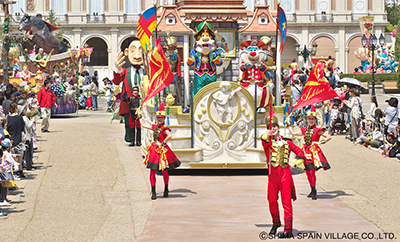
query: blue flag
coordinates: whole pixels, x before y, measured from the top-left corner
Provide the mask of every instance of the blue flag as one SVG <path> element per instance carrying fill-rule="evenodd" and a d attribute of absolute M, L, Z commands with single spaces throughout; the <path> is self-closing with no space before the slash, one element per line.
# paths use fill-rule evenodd
<path fill-rule="evenodd" d="M 281 41 L 280 52 L 282 52 L 284 47 L 287 33 L 287 21 L 286 16 L 284 10 L 280 7 L 278 5 L 279 16 L 278 14 L 279 22 L 279 28 L 281 35 Z"/>

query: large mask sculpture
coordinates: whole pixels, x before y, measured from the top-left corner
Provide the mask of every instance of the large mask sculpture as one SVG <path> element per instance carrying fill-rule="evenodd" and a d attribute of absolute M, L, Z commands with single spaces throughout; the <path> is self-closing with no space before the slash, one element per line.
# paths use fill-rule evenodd
<path fill-rule="evenodd" d="M 243 72 L 240 81 L 242 86 L 246 88 L 252 94 L 253 98 L 258 98 L 261 94 L 261 99 L 259 107 L 263 107 L 267 105 L 269 100 L 266 83 L 267 78 L 264 72 L 266 71 L 266 66 L 264 62 L 266 55 L 265 51 L 266 46 L 263 42 L 256 40 L 249 40 L 240 44 L 239 48 L 243 51 L 240 56 L 241 60 L 240 70 Z M 258 85 L 257 92 L 257 97 L 256 96 L 255 85 Z"/>
<path fill-rule="evenodd" d="M 118 114 L 124 117 L 125 125 L 125 141 L 130 142 L 136 138 L 131 136 L 131 129 L 135 127 L 130 127 L 129 122 L 131 118 L 130 115 L 130 108 L 129 103 L 133 100 L 132 96 L 132 92 L 135 86 L 139 86 L 143 87 L 144 86 L 142 81 L 143 77 L 147 74 L 143 67 L 142 47 L 140 42 L 137 38 L 131 42 L 128 48 L 126 48 L 123 52 L 121 51 L 117 54 L 114 65 L 115 65 L 113 84 L 118 85 L 122 82 L 122 86 L 121 91 L 122 98 Z M 125 63 L 125 57 L 127 57 L 131 65 L 129 68 L 121 68 Z M 137 133 L 137 140 L 140 140 L 140 133 Z"/>
<path fill-rule="evenodd" d="M 198 32 L 194 32 L 194 36 L 195 40 L 194 49 L 191 50 L 190 55 L 187 61 L 188 65 L 195 67 L 194 76 L 194 87 L 192 93 L 193 97 L 201 88 L 211 83 L 216 81 L 217 77 L 216 72 L 216 66 L 222 65 L 223 61 L 222 61 L 220 52 L 216 49 L 216 31 L 214 32 L 210 24 L 205 21 L 198 26 L 197 31 Z"/>

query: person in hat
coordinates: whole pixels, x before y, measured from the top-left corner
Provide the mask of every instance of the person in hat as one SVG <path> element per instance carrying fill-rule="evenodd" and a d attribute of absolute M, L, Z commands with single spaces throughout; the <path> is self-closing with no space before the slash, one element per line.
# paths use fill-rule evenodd
<path fill-rule="evenodd" d="M 11 143 L 10 139 L 7 138 L 1 141 L 2 158 L 0 162 L 0 179 L 2 188 L 1 189 L 0 206 L 11 206 L 10 202 L 7 198 L 9 183 L 9 182 L 14 180 L 14 177 L 12 173 L 12 167 L 18 166 L 18 164 L 14 159 L 11 153 L 10 152 L 11 147 Z"/>
<path fill-rule="evenodd" d="M 319 145 L 327 143 L 332 137 L 326 132 L 324 128 L 316 128 L 316 120 L 317 114 L 313 105 L 311 111 L 307 112 L 308 126 L 301 129 L 295 132 L 293 128 L 288 122 L 288 126 L 290 133 L 294 136 L 304 136 L 304 143 L 302 148 L 305 154 L 306 159 L 304 163 L 303 167 L 306 171 L 307 177 L 311 187 L 311 193 L 306 197 L 310 197 L 315 201 L 317 193 L 315 186 L 316 186 L 316 177 L 315 172 L 322 168 L 325 170 L 330 169 L 328 162 Z M 325 138 L 320 141 L 321 136 Z"/>
<path fill-rule="evenodd" d="M 384 101 L 388 103 L 388 107 L 383 111 L 384 122 L 385 126 L 385 135 L 389 133 L 394 133 L 394 130 L 397 125 L 399 121 L 399 117 L 398 119 L 399 114 L 398 103 L 398 99 L 394 97 L 392 97 L 389 99 Z"/>
<path fill-rule="evenodd" d="M 290 169 L 291 168 L 301 165 L 305 160 L 304 152 L 289 139 L 285 139 L 280 135 L 278 119 L 274 116 L 270 125 L 268 116 L 266 120 L 267 127 L 270 128 L 265 134 L 261 136 L 262 144 L 266 155 L 269 174 L 268 175 L 268 200 L 270 213 L 273 221 L 273 225 L 269 234 L 274 236 L 277 232 L 277 229 L 281 226 L 278 201 L 279 191 L 281 194 L 281 199 L 284 210 L 284 232 L 278 236 L 281 238 L 288 238 L 293 237 L 292 227 L 293 217 L 292 203 L 291 199 L 296 200 L 295 188 Z M 298 159 L 293 162 L 289 161 L 291 151 L 295 153 Z"/>
<path fill-rule="evenodd" d="M 52 58 L 51 57 L 51 52 L 48 56 L 45 52 L 44 54 L 44 50 L 43 48 L 39 48 L 38 53 L 35 58 L 35 61 L 36 63 L 44 65 L 47 62 L 44 60 Z M 38 70 L 40 70 L 40 67 L 38 67 Z"/>
<path fill-rule="evenodd" d="M 129 124 L 130 130 L 131 144 L 130 142 L 129 146 L 141 146 L 141 128 L 140 124 L 139 117 L 136 112 L 137 110 L 140 106 L 141 102 L 141 98 L 139 94 L 139 88 L 140 87 L 136 86 L 132 88 L 132 97 L 131 97 L 129 105 L 130 109 Z"/>
<path fill-rule="evenodd" d="M 156 172 L 161 171 L 163 175 L 165 187 L 164 192 L 164 197 L 168 197 L 169 189 L 168 191 L 169 177 L 168 170 L 174 169 L 180 166 L 181 163 L 166 143 L 172 138 L 171 129 L 166 126 L 164 122 L 165 122 L 166 114 L 164 110 L 163 102 L 160 106 L 159 111 L 156 112 L 158 124 L 148 125 L 141 117 L 141 113 L 139 110 L 139 117 L 140 123 L 142 128 L 153 130 L 153 141 L 147 148 L 148 152 L 143 163 L 147 165 L 145 166 L 150 169 L 150 181 L 152 190 L 152 194 L 151 199 L 156 199 Z"/>

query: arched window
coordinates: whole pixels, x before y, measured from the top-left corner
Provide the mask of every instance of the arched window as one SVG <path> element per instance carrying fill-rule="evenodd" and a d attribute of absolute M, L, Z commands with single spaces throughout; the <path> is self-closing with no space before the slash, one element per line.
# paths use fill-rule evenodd
<path fill-rule="evenodd" d="M 93 48 L 93 51 L 90 58 L 90 62 L 86 65 L 91 66 L 108 66 L 108 57 L 107 44 L 103 39 L 96 37 L 92 38 L 87 41 L 88 46 Z"/>

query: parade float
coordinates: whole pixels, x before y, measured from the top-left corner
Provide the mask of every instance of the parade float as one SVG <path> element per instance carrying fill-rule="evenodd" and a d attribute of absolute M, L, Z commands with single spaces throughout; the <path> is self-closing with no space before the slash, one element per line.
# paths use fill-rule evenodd
<path fill-rule="evenodd" d="M 365 16 L 359 18 L 361 33 L 367 40 L 366 45 L 361 45 L 355 50 L 354 55 L 360 60 L 361 64 L 353 73 L 372 73 L 373 64 L 375 69 L 375 73 L 391 73 L 398 72 L 398 67 L 399 63 L 394 60 L 394 47 L 392 44 L 388 45 L 387 43 L 380 43 L 379 49 L 375 47 L 373 52 L 369 41 L 374 29 L 374 16 Z M 383 36 L 379 37 L 383 39 Z"/>
<path fill-rule="evenodd" d="M 293 105 L 289 96 L 286 100 L 284 105 L 280 105 L 280 95 L 277 102 L 273 93 L 280 93 L 280 84 L 277 89 L 272 78 L 274 70 L 281 68 L 272 65 L 271 38 L 266 37 L 261 40 L 252 40 L 246 41 L 239 45 L 240 51 L 239 67 L 242 73 L 235 81 L 230 80 L 218 73 L 218 68 L 222 67 L 225 60 L 220 52 L 227 50 L 227 46 L 219 43 L 223 40 L 217 37 L 217 33 L 207 21 L 203 21 L 192 31 L 195 38 L 190 55 L 184 59 L 189 66 L 193 66 L 192 81 L 188 93 L 192 93 L 188 107 L 176 106 L 174 97 L 170 95 L 165 99 L 167 116 L 166 124 L 172 131 L 172 139 L 167 143 L 182 163 L 181 168 L 266 168 L 266 158 L 259 137 L 267 131 L 266 120 L 271 115 L 278 117 L 282 134 L 298 143 L 298 139 L 292 138 L 284 123 L 288 117 L 290 122 L 289 114 Z M 163 28 L 158 34 L 168 32 L 168 39 L 180 29 L 187 32 L 188 28 L 183 23 L 180 18 L 175 18 L 175 25 L 170 26 L 162 24 L 177 13 L 172 6 L 163 6 L 164 10 L 157 26 Z M 164 99 L 157 95 L 142 106 L 142 115 L 146 123 L 156 123 L 156 116 L 157 108 Z M 267 14 L 269 26 L 247 26 L 243 30 L 253 31 L 253 27 L 265 33 L 266 27 L 271 35 L 276 33 L 276 23 L 269 11 L 267 5 L 257 14 Z M 147 152 L 147 147 L 153 140 L 153 131 L 143 129 L 141 150 L 144 156 Z M 141 82 L 142 97 L 147 97 L 152 81 L 152 76 Z M 162 60 L 159 56 L 153 59 Z M 141 33 L 138 26 L 139 39 Z M 155 66 L 163 66 L 161 62 Z M 156 72 L 163 73 L 164 69 Z M 286 26 L 282 31 L 286 33 Z"/>
<path fill-rule="evenodd" d="M 3 75 L 8 82 L 14 85 L 36 93 L 40 90 L 47 75 L 52 75 L 61 78 L 69 76 L 78 71 L 81 58 L 81 51 L 70 50 L 64 42 L 56 38 L 51 32 L 62 27 L 55 26 L 43 19 L 25 14 L 21 19 L 18 29 L 22 34 L 5 35 L 3 45 L 11 47 L 7 53 L 8 64 L 13 62 L 14 66 L 8 65 L 10 71 L 7 76 Z M 56 97 L 58 107 L 52 107 L 52 114 L 63 114 L 76 113 L 77 109 L 75 91 L 67 91 L 61 83 L 54 83 L 52 89 L 57 90 Z M 27 42 L 32 44 L 35 49 L 30 51 L 22 46 Z"/>

